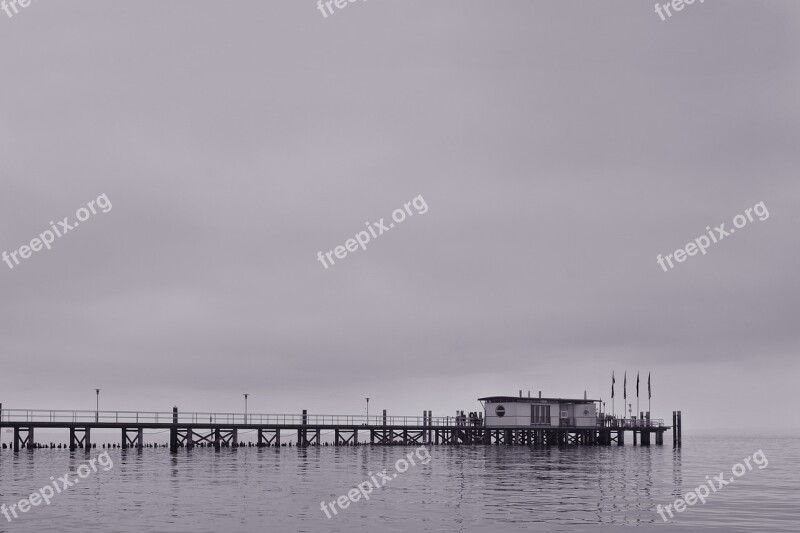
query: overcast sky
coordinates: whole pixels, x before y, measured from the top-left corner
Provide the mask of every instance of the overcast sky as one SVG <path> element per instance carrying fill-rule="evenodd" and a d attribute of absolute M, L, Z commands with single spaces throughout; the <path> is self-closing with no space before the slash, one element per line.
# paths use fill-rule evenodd
<path fill-rule="evenodd" d="M 800 218 L 800 5 L 795 1 L 695 3 L 663 22 L 648 1 L 358 1 L 324 19 L 313 0 L 74 2 L 35 1 L 10 19 L 0 11 L 0 191 L 0 249 L 11 253 L 103 193 L 112 204 L 12 269 L 0 262 L 0 400 L 5 408 L 94 409 L 94 387 L 101 387 L 101 409 L 241 412 L 246 392 L 251 412 L 363 414 L 367 395 L 371 412 L 416 415 L 429 408 L 438 416 L 479 409 L 477 397 L 543 391 L 544 396 L 583 396 L 610 400 L 610 375 L 616 370 L 619 414 L 623 372 L 627 370 L 629 401 L 640 370 L 645 411 L 647 372 L 652 372 L 654 418 L 682 408 L 686 427 L 797 426 L 800 417 L 782 407 L 795 401 L 799 346 L 798 233 Z M 667 273 L 655 258 L 673 251 L 763 200 L 771 216 L 753 222 Z M 420 194 L 428 207 L 327 269 L 316 259 Z"/>

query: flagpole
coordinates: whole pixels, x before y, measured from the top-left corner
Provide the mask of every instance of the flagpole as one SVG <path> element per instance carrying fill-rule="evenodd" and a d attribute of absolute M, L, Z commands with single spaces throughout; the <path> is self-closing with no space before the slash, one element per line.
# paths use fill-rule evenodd
<path fill-rule="evenodd" d="M 623 407 L 623 418 L 625 418 L 624 407 L 625 409 L 625 403 L 627 403 L 627 374 L 626 370 L 624 374 L 623 395 L 624 402 Z"/>
<path fill-rule="evenodd" d="M 612 373 L 612 394 L 611 392 L 612 400 L 612 417 L 615 417 L 615 394 L 614 390 L 615 382 L 615 376 L 613 370 Z"/>

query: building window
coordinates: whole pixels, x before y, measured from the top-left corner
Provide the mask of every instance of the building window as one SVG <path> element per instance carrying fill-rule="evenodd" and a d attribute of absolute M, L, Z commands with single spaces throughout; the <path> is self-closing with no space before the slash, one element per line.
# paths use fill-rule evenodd
<path fill-rule="evenodd" d="M 543 424 L 550 425 L 550 405 L 532 405 L 532 409 L 531 413 L 532 419 L 532 424 Z"/>
<path fill-rule="evenodd" d="M 505 409 L 503 405 L 498 405 L 495 411 L 496 415 L 499 417 L 503 417 L 505 414 Z"/>

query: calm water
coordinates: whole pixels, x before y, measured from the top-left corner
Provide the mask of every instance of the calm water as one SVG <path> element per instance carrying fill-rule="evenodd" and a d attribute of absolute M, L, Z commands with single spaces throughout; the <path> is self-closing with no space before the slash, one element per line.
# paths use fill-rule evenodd
<path fill-rule="evenodd" d="M 800 449 L 797 436 L 686 435 L 683 450 L 673 450 L 670 444 L 662 447 L 579 447 L 560 449 L 488 446 L 459 447 L 429 446 L 431 461 L 425 465 L 419 463 L 372 492 L 369 500 L 357 501 L 328 520 L 319 503 L 333 500 L 384 468 L 395 474 L 395 462 L 416 447 L 281 448 L 197 449 L 172 456 L 166 449 L 110 450 L 113 468 L 88 475 L 81 483 L 54 496 L 49 506 L 39 505 L 9 524 L 0 514 L 0 531 L 43 532 L 172 532 L 339 531 L 348 533 L 382 531 L 629 531 L 631 526 L 647 531 L 800 531 Z M 90 453 L 55 450 L 14 453 L 4 449 L 0 461 L 0 503 L 11 505 L 68 472 L 72 472 L 103 450 Z M 665 524 L 654 510 L 657 504 L 665 505 L 723 471 L 729 479 L 733 465 L 762 448 L 770 465 L 749 472 Z"/>

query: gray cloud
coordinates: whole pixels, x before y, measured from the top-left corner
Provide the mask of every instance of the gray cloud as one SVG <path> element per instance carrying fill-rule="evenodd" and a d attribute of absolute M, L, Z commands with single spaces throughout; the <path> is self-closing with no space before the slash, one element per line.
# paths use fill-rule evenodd
<path fill-rule="evenodd" d="M 253 393 L 254 410 L 356 412 L 365 397 L 397 414 L 477 409 L 477 396 L 543 389 L 553 395 L 608 396 L 610 370 L 653 371 L 659 410 L 697 411 L 687 425 L 714 410 L 717 426 L 765 415 L 748 395 L 788 402 L 798 366 L 796 239 L 798 205 L 798 7 L 792 2 L 751 3 L 734 1 L 696 5 L 666 22 L 639 3 L 421 2 L 358 3 L 324 20 L 311 2 L 217 3 L 182 2 L 125 4 L 90 1 L 75 4 L 39 2 L 0 25 L 5 104 L 0 112 L 0 222 L 3 228 L 0 249 L 14 250 L 103 192 L 115 205 L 11 271 L 0 263 L 4 407 L 92 408 L 92 387 L 102 386 L 106 408 L 238 410 L 241 392 Z M 763 199 L 772 215 L 664 274 L 654 260 L 658 253 L 669 253 Z M 315 258 L 421 193 L 431 207 L 325 271 Z"/>

